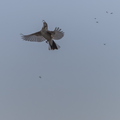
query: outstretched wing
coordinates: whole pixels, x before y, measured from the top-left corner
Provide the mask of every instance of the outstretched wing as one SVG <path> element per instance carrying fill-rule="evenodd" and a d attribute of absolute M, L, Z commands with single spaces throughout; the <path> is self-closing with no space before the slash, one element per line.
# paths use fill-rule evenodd
<path fill-rule="evenodd" d="M 29 35 L 25 35 L 21 34 L 22 39 L 26 41 L 36 42 L 40 42 L 45 41 L 45 38 L 42 36 L 40 31 Z"/>
<path fill-rule="evenodd" d="M 57 40 L 61 39 L 64 35 L 64 32 L 62 31 L 61 30 L 59 27 L 56 27 L 54 31 L 49 31 L 53 34 L 51 34 L 53 38 L 53 39 Z"/>

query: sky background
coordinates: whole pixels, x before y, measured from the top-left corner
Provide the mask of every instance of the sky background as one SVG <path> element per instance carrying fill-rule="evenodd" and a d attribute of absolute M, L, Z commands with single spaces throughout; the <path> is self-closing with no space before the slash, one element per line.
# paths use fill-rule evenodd
<path fill-rule="evenodd" d="M 0 9 L 0 86 L 0 119 L 3 120 L 120 120 L 120 1 L 118 0 L 53 0 L 1 0 Z M 29 34 L 39 31 L 42 27 L 42 20 L 45 20 L 49 26 L 49 30 L 54 30 L 55 27 L 60 27 L 65 32 L 65 36 L 61 40 L 55 41 L 62 48 L 52 51 L 48 50 L 48 44 L 44 43 L 23 41 L 21 38 L 20 33 Z M 113 12 L 113 14 L 109 13 Z"/>

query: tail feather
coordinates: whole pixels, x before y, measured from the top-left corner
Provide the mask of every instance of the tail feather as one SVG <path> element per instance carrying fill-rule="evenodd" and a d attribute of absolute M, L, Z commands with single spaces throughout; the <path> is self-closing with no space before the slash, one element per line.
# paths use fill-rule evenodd
<path fill-rule="evenodd" d="M 49 42 L 49 50 L 53 50 L 58 49 L 61 47 L 58 45 L 53 41 L 52 42 L 52 46 Z"/>

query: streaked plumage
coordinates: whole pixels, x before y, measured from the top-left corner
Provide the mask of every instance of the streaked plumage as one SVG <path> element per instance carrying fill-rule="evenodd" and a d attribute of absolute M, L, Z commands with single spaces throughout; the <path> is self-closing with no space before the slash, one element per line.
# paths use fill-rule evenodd
<path fill-rule="evenodd" d="M 37 42 L 41 42 L 47 40 L 47 43 L 49 43 L 49 50 L 59 49 L 60 47 L 60 46 L 56 44 L 53 40 L 54 38 L 54 40 L 58 40 L 62 38 L 64 36 L 64 32 L 58 27 L 55 28 L 54 31 L 50 31 L 48 30 L 48 26 L 46 22 L 43 20 L 43 26 L 41 30 L 35 33 L 29 35 L 25 35 L 21 34 L 22 39 L 26 41 Z"/>

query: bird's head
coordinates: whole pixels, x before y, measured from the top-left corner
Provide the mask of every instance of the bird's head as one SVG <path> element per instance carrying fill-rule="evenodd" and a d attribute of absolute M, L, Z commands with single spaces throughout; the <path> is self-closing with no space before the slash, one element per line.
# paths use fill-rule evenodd
<path fill-rule="evenodd" d="M 48 26 L 46 22 L 43 20 L 43 28 L 41 29 L 48 30 Z"/>

